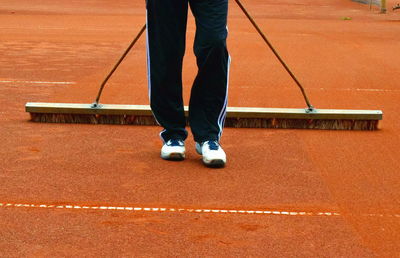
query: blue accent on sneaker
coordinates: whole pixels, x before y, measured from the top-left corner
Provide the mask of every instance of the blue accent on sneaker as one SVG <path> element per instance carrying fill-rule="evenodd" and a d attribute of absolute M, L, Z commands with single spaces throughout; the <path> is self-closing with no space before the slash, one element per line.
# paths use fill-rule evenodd
<path fill-rule="evenodd" d="M 184 144 L 182 140 L 172 139 L 166 143 L 170 146 L 183 146 Z"/>
<path fill-rule="evenodd" d="M 217 141 L 209 141 L 208 143 L 210 151 L 211 150 L 218 150 L 219 146 L 219 145 Z"/>

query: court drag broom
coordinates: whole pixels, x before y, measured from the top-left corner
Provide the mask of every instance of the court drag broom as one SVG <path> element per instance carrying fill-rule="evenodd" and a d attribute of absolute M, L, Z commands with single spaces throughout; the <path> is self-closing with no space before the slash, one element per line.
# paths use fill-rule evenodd
<path fill-rule="evenodd" d="M 231 107 L 227 107 L 227 113 L 225 123 L 225 127 L 245 128 L 269 128 L 314 129 L 347 130 L 377 130 L 379 121 L 382 120 L 383 112 L 380 110 L 356 110 L 334 109 L 317 109 L 312 106 L 303 87 L 258 26 L 239 0 L 235 0 L 238 5 L 289 74 L 299 88 L 307 105 L 306 109 Z M 144 25 L 130 45 L 104 80 L 101 85 L 95 102 L 91 104 L 61 103 L 46 103 L 32 102 L 26 103 L 26 111 L 30 113 L 32 121 L 38 122 L 61 123 L 117 124 L 130 125 L 157 125 L 149 105 L 120 105 L 100 104 L 99 101 L 104 87 L 109 79 L 146 29 L 146 25 Z M 185 113 L 187 118 L 189 108 L 185 107 Z"/>

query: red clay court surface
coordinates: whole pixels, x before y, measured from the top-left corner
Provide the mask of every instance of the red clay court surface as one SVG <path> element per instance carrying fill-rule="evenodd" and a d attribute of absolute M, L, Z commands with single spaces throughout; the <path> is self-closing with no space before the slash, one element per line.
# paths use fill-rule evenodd
<path fill-rule="evenodd" d="M 368 6 L 345 0 L 306 0 L 296 1 L 242 0 L 306 88 L 316 108 L 383 109 L 384 117 L 381 130 L 374 132 L 249 129 L 225 129 L 222 143 L 228 155 L 228 163 L 225 169 L 214 170 L 203 167 L 194 149 L 192 139 L 188 140 L 188 158 L 183 162 L 169 162 L 159 159 L 158 127 L 110 126 L 31 123 L 23 105 L 28 101 L 92 103 L 101 80 L 145 21 L 144 1 L 130 1 L 2 0 L 0 6 L 0 163 L 0 257 L 41 256 L 199 256 L 400 257 L 400 142 L 399 129 L 400 90 L 399 75 L 400 10 L 382 16 L 376 6 L 370 11 Z M 229 105 L 259 107 L 304 107 L 301 94 L 232 0 L 229 21 L 229 47 L 232 59 Z M 106 87 L 102 102 L 120 104 L 147 104 L 145 41 L 143 37 Z M 185 101 L 188 96 L 196 69 L 191 46 L 194 32 L 193 19 L 189 19 L 187 52 L 184 69 Z M 395 1 L 388 1 L 388 7 L 394 5 Z"/>

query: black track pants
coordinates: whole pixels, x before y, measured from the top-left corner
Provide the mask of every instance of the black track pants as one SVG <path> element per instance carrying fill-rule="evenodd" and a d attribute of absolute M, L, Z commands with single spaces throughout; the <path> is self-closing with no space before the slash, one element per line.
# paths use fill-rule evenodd
<path fill-rule="evenodd" d="M 188 8 L 189 4 L 196 21 L 196 33 L 194 45 L 194 50 L 197 60 L 198 72 L 192 87 L 189 108 L 189 122 L 195 141 L 200 142 L 208 140 L 219 140 L 222 132 L 226 112 L 229 68 L 230 58 L 226 47 L 228 0 L 147 0 L 147 37 L 148 73 L 150 104 L 154 115 L 158 122 L 164 129 L 161 133 L 162 140 L 167 141 L 171 138 L 185 140 L 187 136 L 183 106 L 182 91 L 182 62 L 184 56 Z"/>

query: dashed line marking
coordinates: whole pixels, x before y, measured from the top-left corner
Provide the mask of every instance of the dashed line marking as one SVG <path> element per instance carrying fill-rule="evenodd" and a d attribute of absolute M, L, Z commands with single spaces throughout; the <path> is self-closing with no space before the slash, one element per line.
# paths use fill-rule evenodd
<path fill-rule="evenodd" d="M 79 28 L 73 27 L 61 27 L 39 26 L 37 27 L 31 27 L 28 29 L 33 30 L 69 30 L 92 31 L 108 31 L 111 30 L 107 27 L 88 28 L 84 28 L 80 27 Z M 5 27 L 0 27 L 0 29 L 9 30 L 16 30 L 21 29 L 21 27 L 3 26 Z M 129 30 L 122 28 L 113 28 L 113 31 L 129 31 Z"/>
<path fill-rule="evenodd" d="M 345 91 L 351 91 L 368 92 L 400 92 L 400 90 L 396 89 L 386 89 L 368 88 L 309 88 L 312 90 L 320 90 L 324 91 L 328 90 Z"/>
<path fill-rule="evenodd" d="M 34 81 L 16 80 L 0 80 L 0 83 L 4 84 L 8 83 L 17 84 L 28 84 L 45 85 L 72 85 L 76 84 L 76 82 L 58 81 Z"/>
<path fill-rule="evenodd" d="M 312 88 L 308 87 L 307 90 L 322 91 L 343 91 L 370 92 L 383 92 L 396 93 L 400 93 L 400 90 L 398 89 L 390 89 L 370 88 L 318 88 L 316 87 Z M 239 88 L 245 88 L 243 89 L 252 88 L 260 88 L 263 86 L 257 86 L 251 85 L 253 86 L 239 86 Z M 280 88 L 286 90 L 292 88 Z"/>
<path fill-rule="evenodd" d="M 78 209 L 87 210 L 89 209 L 94 210 L 101 210 L 141 212 L 161 212 L 184 213 L 200 213 L 239 214 L 248 214 L 269 215 L 274 216 L 278 215 L 285 216 L 316 216 L 333 217 L 342 216 L 340 213 L 331 211 L 312 212 L 310 211 L 292 211 L 262 210 L 245 210 L 211 209 L 176 208 L 145 207 L 125 207 L 105 206 L 75 205 L 69 204 L 65 205 L 43 204 L 35 204 L 13 203 L 0 203 L 0 207 L 5 208 L 15 207 L 16 208 L 36 208 L 59 209 L 73 209 L 80 210 Z M 383 217 L 400 218 L 400 214 L 392 214 L 373 213 L 369 214 L 359 214 L 363 216 L 376 217 Z"/>

